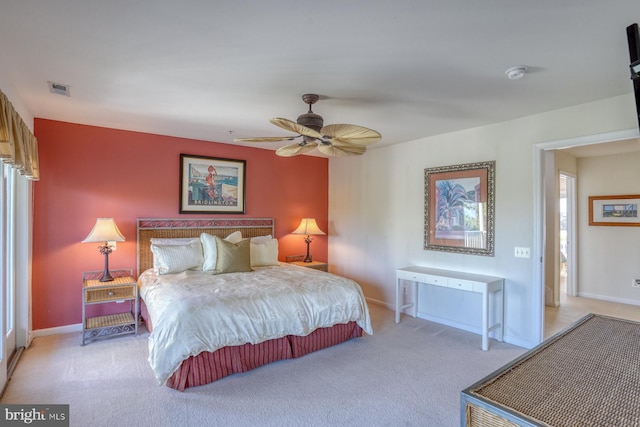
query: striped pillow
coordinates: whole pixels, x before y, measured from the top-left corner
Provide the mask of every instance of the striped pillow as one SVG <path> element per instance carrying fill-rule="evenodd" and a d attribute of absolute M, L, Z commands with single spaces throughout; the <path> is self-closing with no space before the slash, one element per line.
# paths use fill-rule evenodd
<path fill-rule="evenodd" d="M 201 269 L 204 261 L 202 245 L 200 240 L 195 240 L 186 245 L 151 245 L 151 250 L 154 255 L 154 262 L 159 274 L 164 274 L 177 273 L 191 269 Z"/>

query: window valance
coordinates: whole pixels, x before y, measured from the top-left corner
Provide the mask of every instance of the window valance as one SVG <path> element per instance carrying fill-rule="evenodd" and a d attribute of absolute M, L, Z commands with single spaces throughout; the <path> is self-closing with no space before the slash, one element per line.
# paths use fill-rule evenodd
<path fill-rule="evenodd" d="M 19 173 L 32 180 L 39 180 L 38 156 L 37 139 L 26 125 L 4 93 L 0 90 L 0 160 L 18 169 Z"/>

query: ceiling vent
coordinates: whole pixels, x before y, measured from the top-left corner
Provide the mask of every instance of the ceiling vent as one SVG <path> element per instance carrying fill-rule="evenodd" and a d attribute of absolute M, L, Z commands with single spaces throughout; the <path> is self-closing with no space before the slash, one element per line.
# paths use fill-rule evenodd
<path fill-rule="evenodd" d="M 70 95 L 70 86 L 59 83 L 48 81 L 48 83 L 49 89 L 51 93 L 65 96 L 69 97 Z"/>

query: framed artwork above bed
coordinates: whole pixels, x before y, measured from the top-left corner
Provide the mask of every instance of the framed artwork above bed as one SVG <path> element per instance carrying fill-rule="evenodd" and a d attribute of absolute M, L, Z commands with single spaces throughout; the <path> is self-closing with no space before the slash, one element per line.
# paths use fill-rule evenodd
<path fill-rule="evenodd" d="M 245 195 L 246 161 L 184 154 L 180 154 L 180 213 L 237 213 L 241 214 L 245 212 Z"/>

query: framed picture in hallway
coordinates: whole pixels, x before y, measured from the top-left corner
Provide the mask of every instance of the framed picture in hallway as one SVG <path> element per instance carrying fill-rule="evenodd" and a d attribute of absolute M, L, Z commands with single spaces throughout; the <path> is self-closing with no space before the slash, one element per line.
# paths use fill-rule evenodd
<path fill-rule="evenodd" d="M 482 162 L 430 168 L 424 169 L 424 249 L 488 256 L 494 256 L 494 221 L 495 161 Z"/>
<path fill-rule="evenodd" d="M 180 154 L 180 213 L 245 213 L 245 171 L 246 161 L 238 160 Z"/>
<path fill-rule="evenodd" d="M 608 196 L 589 196 L 589 226 L 640 226 L 640 219 L 638 209 L 640 205 L 640 195 L 612 195 Z"/>

